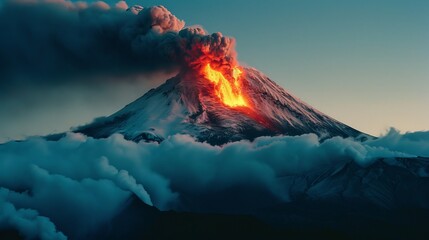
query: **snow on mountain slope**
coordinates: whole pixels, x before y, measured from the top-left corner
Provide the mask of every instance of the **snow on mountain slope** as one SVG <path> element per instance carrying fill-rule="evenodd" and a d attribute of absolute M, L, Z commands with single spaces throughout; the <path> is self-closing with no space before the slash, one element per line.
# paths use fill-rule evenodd
<path fill-rule="evenodd" d="M 143 96 L 109 117 L 100 118 L 88 125 L 78 128 L 74 131 L 98 138 L 107 137 L 114 133 L 121 133 L 128 139 L 136 141 L 142 140 L 159 141 L 171 135 L 179 133 L 191 135 L 201 141 L 206 141 L 212 144 L 218 144 L 245 139 L 251 140 L 258 136 L 287 135 L 298 135 L 308 133 L 315 133 L 322 137 L 340 136 L 345 137 L 357 137 L 362 133 L 323 114 L 290 94 L 256 69 L 250 68 L 243 68 L 242 87 L 251 107 L 228 107 L 219 100 L 215 93 L 213 84 L 204 77 L 201 73 L 190 70 L 168 80 L 156 89 L 152 89 Z"/>

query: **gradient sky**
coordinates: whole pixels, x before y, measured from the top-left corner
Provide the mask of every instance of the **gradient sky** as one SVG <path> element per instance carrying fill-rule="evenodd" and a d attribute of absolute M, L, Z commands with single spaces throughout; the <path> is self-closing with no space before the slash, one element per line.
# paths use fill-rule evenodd
<path fill-rule="evenodd" d="M 186 26 L 200 24 L 209 32 L 219 32 L 236 38 L 238 55 L 240 62 L 257 68 L 293 94 L 323 112 L 359 130 L 375 135 L 383 133 L 391 126 L 403 131 L 429 130 L 429 26 L 429 0 L 361 0 L 357 1 L 339 0 L 272 0 L 258 1 L 254 0 L 182 1 L 127 0 L 128 5 L 137 4 L 144 6 L 163 5 L 179 18 L 185 20 Z M 0 137 L 8 139 L 18 136 L 66 130 L 68 127 L 83 124 L 98 116 L 113 113 L 148 90 L 149 86 L 143 86 L 120 94 L 113 94 L 111 100 L 92 99 L 90 104 L 85 99 L 71 98 L 74 103 L 67 107 L 53 106 L 47 108 L 51 117 L 56 110 L 59 114 L 55 120 L 40 115 L 43 111 L 32 113 L 34 126 L 28 126 L 28 114 L 14 120 L 17 124 L 0 129 Z M 38 128 L 40 132 L 33 132 L 32 128 Z M 115 0 L 105 0 L 109 3 L 115 3 Z"/>

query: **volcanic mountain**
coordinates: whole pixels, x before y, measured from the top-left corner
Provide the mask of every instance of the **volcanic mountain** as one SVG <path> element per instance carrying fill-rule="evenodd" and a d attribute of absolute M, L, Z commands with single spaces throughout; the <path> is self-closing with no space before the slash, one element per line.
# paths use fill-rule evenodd
<path fill-rule="evenodd" d="M 96 138 L 104 138 L 116 133 L 121 133 L 128 139 L 135 141 L 160 141 L 173 134 L 188 134 L 200 141 L 216 145 L 244 139 L 251 140 L 260 136 L 287 135 L 299 135 L 309 133 L 315 133 L 322 138 L 326 138 L 334 136 L 349 137 L 365 136 L 362 133 L 320 112 L 289 93 L 255 68 L 236 68 L 231 76 L 212 69 L 207 65 L 202 71 L 192 70 L 185 71 L 170 79 L 160 86 L 151 90 L 119 111 L 110 116 L 96 119 L 93 123 L 76 128 L 74 132 L 80 132 Z M 223 83 L 229 85 L 224 87 Z"/>

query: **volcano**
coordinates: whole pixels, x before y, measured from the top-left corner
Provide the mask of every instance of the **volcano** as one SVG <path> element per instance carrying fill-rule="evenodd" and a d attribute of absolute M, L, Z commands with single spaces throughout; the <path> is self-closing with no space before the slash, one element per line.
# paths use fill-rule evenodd
<path fill-rule="evenodd" d="M 160 142 L 167 137 L 178 133 L 191 135 L 199 141 L 217 145 L 244 139 L 251 140 L 260 136 L 289 135 L 300 135 L 313 132 L 323 139 L 335 136 L 350 137 L 368 136 L 324 114 L 305 103 L 285 90 L 259 71 L 253 68 L 240 68 L 240 88 L 244 99 L 239 99 L 236 105 L 223 102 L 220 98 L 228 93 L 222 94 L 213 82 L 209 81 L 210 76 L 199 71 L 191 70 L 179 74 L 155 89 L 151 90 L 119 111 L 110 116 L 96 119 L 93 123 L 79 127 L 73 131 L 97 138 L 104 138 L 116 133 L 124 135 L 126 139 L 137 141 L 143 140 Z"/>

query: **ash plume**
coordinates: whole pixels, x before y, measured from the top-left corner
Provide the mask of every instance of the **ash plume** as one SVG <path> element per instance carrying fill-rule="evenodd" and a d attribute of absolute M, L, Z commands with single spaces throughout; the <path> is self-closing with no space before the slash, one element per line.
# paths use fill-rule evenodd
<path fill-rule="evenodd" d="M 0 41 L 0 74 L 3 76 L 0 81 L 0 86 L 4 87 L 12 84 L 45 83 L 58 83 L 70 81 L 76 83 L 81 75 L 106 75 L 114 73 L 120 75 L 160 71 L 177 70 L 191 66 L 196 66 L 200 62 L 211 61 L 223 67 L 235 61 L 234 39 L 224 36 L 220 33 L 209 35 L 200 27 L 184 28 L 185 22 L 179 19 L 163 6 L 146 7 L 136 6 L 128 7 L 124 0 L 111 7 L 106 2 L 99 1 L 91 4 L 83 2 L 74 3 L 66 0 L 43 0 L 21 1 L 7 1 L 0 9 L 0 27 L 4 32 Z"/>

